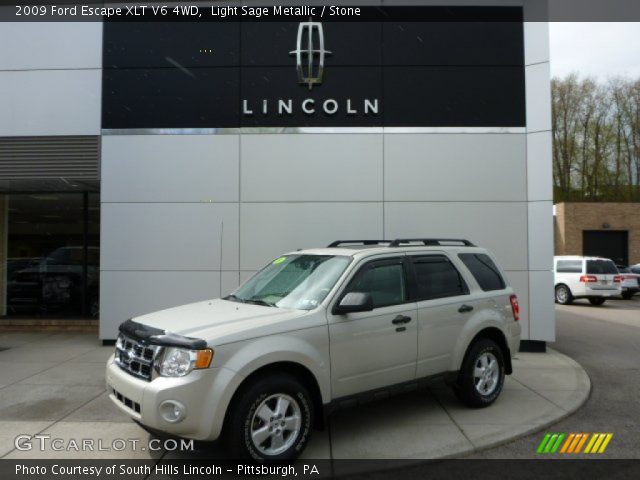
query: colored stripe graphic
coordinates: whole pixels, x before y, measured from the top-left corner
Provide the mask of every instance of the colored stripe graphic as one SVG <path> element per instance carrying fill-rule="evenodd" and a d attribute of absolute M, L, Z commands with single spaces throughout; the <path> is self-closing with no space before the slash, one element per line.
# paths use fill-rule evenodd
<path fill-rule="evenodd" d="M 598 434 L 593 434 L 593 436 L 584 452 L 586 453 L 595 454 L 603 454 L 612 438 L 613 434 L 611 433 L 596 433 Z"/>
<path fill-rule="evenodd" d="M 598 452 L 600 454 L 604 453 L 604 452 L 606 449 L 613 436 L 613 433 L 607 433 L 605 439 L 602 444 Z"/>
<path fill-rule="evenodd" d="M 560 453 L 564 453 L 563 454 L 567 452 L 567 450 L 574 439 L 576 434 L 575 433 L 571 433 L 565 442 L 560 452 Z"/>
<path fill-rule="evenodd" d="M 536 453 L 543 454 L 551 454 L 556 453 L 562 444 L 566 434 L 562 433 L 547 433 L 539 445 Z"/>
<path fill-rule="evenodd" d="M 537 454 L 553 454 L 557 453 L 564 454 L 577 454 L 581 453 L 592 454 L 600 454 L 604 453 L 613 436 L 613 433 L 574 433 L 569 434 L 561 433 L 546 433 L 539 445 L 537 449 Z"/>
<path fill-rule="evenodd" d="M 558 449 L 559 449 L 563 439 L 565 438 L 565 434 L 564 433 L 560 433 L 562 434 L 559 434 L 555 443 L 551 449 L 550 453 L 556 453 Z"/>
<path fill-rule="evenodd" d="M 580 453 L 589 435 L 588 433 L 584 433 L 583 435 L 582 433 L 582 437 L 576 448 L 575 452 L 573 452 L 577 454 Z"/>
<path fill-rule="evenodd" d="M 546 445 L 551 437 L 551 433 L 547 433 L 542 440 L 537 449 L 537 453 L 539 454 L 543 453 Z"/>

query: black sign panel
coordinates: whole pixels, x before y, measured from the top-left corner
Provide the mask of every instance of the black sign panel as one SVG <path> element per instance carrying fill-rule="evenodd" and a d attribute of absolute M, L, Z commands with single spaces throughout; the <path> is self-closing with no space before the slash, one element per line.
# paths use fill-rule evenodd
<path fill-rule="evenodd" d="M 486 22 L 455 21 L 456 8 L 450 8 L 447 22 L 226 22 L 105 22 L 104 29 L 103 110 L 102 126 L 106 129 L 148 128 L 202 128 L 322 126 L 341 127 L 382 126 L 469 126 L 525 126 L 523 27 L 522 21 Z M 460 14 L 468 15 L 468 10 L 461 9 Z"/>

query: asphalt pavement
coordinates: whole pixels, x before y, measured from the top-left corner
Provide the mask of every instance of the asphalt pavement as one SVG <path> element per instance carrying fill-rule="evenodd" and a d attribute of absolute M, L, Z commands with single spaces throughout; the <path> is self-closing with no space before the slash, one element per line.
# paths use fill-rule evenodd
<path fill-rule="evenodd" d="M 592 386 L 591 394 L 585 405 L 572 415 L 549 427 L 544 431 L 561 433 L 580 432 L 613 432 L 613 437 L 607 449 L 599 458 L 640 458 L 640 295 L 636 295 L 632 300 L 608 300 L 602 307 L 593 307 L 586 301 L 576 301 L 572 306 L 556 306 L 557 321 L 556 342 L 549 345 L 554 349 L 576 360 L 588 373 Z M 539 432 L 501 446 L 470 455 L 465 458 L 489 458 L 494 459 L 517 458 L 540 458 L 536 451 L 544 432 Z"/>

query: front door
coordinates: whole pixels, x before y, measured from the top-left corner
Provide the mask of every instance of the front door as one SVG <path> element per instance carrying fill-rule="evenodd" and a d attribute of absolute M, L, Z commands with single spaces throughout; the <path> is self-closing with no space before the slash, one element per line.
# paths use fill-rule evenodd
<path fill-rule="evenodd" d="M 331 361 L 331 376 L 333 397 L 338 398 L 415 379 L 417 354 L 417 308 L 415 303 L 409 301 L 407 274 L 404 255 L 389 259 L 372 261 L 361 267 L 337 299 L 336 304 L 348 292 L 361 292 L 371 294 L 374 305 L 373 311 L 334 315 L 329 312 L 329 326 Z"/>

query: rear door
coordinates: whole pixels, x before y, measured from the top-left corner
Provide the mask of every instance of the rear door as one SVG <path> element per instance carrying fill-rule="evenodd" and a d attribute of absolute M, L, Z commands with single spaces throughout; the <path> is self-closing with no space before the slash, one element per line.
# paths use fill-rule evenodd
<path fill-rule="evenodd" d="M 329 310 L 329 324 L 332 392 L 334 399 L 415 379 L 417 351 L 417 312 L 416 305 L 410 298 L 405 255 L 372 261 L 361 266 L 337 298 L 336 305 L 346 293 L 355 292 L 371 293 L 375 307 L 372 311 L 335 315 Z"/>
<path fill-rule="evenodd" d="M 458 270 L 445 254 L 436 253 L 432 254 L 416 254 L 409 257 L 415 279 L 416 287 L 415 291 L 418 313 L 418 348 L 417 377 L 420 378 L 444 372 L 450 369 L 454 347 L 466 323 L 478 306 L 478 302 L 471 299 L 467 284 Z"/>
<path fill-rule="evenodd" d="M 618 290 L 620 286 L 619 280 L 616 284 L 615 280 L 619 275 L 617 268 L 611 260 L 605 259 L 588 259 L 586 262 L 586 275 L 597 278 L 595 282 L 590 281 L 589 286 L 592 290 L 596 290 L 605 292 L 611 290 Z"/>

